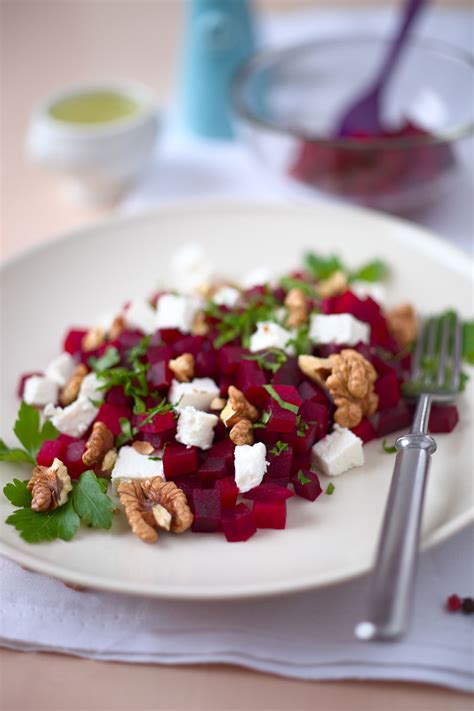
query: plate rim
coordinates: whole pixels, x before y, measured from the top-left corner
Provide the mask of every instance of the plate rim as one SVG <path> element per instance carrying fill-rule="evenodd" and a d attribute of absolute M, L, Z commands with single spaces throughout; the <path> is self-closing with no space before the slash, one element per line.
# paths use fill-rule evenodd
<path fill-rule="evenodd" d="M 400 217 L 389 215 L 365 208 L 326 201 L 316 202 L 305 200 L 285 203 L 239 200 L 170 201 L 159 206 L 132 214 L 116 215 L 58 233 L 38 244 L 31 245 L 4 259 L 0 265 L 0 278 L 18 264 L 63 242 L 76 241 L 88 233 L 112 229 L 116 226 L 156 220 L 168 215 L 196 213 L 211 215 L 217 213 L 241 212 L 265 213 L 272 212 L 306 214 L 322 210 L 328 213 L 346 213 L 349 219 L 352 214 L 377 223 L 401 224 L 402 232 L 395 231 L 388 237 L 402 244 L 416 245 L 422 253 L 428 251 L 446 262 L 448 266 L 468 277 L 474 283 L 474 258 L 458 246 L 451 244 L 432 231 Z M 0 539 L 0 554 L 34 571 L 95 590 L 165 599 L 197 600 L 234 600 L 276 596 L 306 591 L 350 581 L 369 572 L 371 565 L 356 565 L 332 572 L 315 580 L 314 576 L 308 575 L 288 581 L 244 585 L 235 591 L 235 585 L 209 588 L 184 587 L 167 585 L 165 590 L 150 584 L 114 581 L 94 575 L 73 571 L 60 565 L 39 559 L 31 552 L 24 552 Z M 421 548 L 425 550 L 446 540 L 474 522 L 474 505 L 471 508 L 442 525 L 424 539 Z"/>

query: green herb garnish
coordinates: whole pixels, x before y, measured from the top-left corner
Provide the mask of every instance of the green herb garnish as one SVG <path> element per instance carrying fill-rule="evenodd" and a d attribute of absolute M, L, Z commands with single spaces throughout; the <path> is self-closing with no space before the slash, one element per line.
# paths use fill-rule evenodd
<path fill-rule="evenodd" d="M 385 438 L 382 443 L 382 447 L 386 454 L 392 454 L 397 452 L 397 449 L 395 445 L 391 446 L 387 444 L 387 440 Z"/>
<path fill-rule="evenodd" d="M 24 449 L 16 448 L 11 449 L 0 439 L 0 461 L 6 461 L 14 463 L 26 463 L 35 464 L 37 456 L 42 444 L 46 440 L 53 440 L 57 438 L 59 433 L 50 421 L 46 421 L 41 427 L 40 420 L 40 414 L 36 408 L 22 401 L 20 406 L 14 427 L 14 431 L 19 441 L 23 445 Z"/>
<path fill-rule="evenodd" d="M 264 388 L 269 394 L 277 403 L 281 408 L 293 412 L 294 414 L 298 414 L 299 408 L 297 405 L 284 401 L 277 392 L 272 385 L 263 385 Z"/>
<path fill-rule="evenodd" d="M 160 415 L 171 412 L 175 413 L 175 407 L 166 400 L 166 398 L 163 398 L 158 405 L 145 412 L 145 418 L 140 421 L 140 427 L 150 422 L 156 415 Z"/>
<path fill-rule="evenodd" d="M 217 319 L 217 328 L 220 333 L 214 343 L 215 347 L 219 348 L 225 344 L 238 338 L 244 347 L 248 348 L 250 343 L 250 338 L 255 329 L 258 322 L 274 320 L 275 309 L 280 305 L 270 291 L 266 290 L 264 294 L 251 297 L 245 305 L 231 311 L 224 310 L 220 307 L 213 303 L 209 302 L 206 309 L 206 316 Z"/>
<path fill-rule="evenodd" d="M 278 456 L 283 452 L 288 450 L 288 444 L 280 440 L 279 440 L 274 447 L 270 450 L 270 454 L 275 455 L 273 456 Z"/>
<path fill-rule="evenodd" d="M 388 266 L 381 260 L 377 259 L 368 263 L 357 270 L 350 275 L 350 281 L 379 282 L 388 276 Z"/>
<path fill-rule="evenodd" d="M 303 470 L 299 470 L 298 474 L 297 475 L 297 479 L 301 484 L 305 485 L 311 483 L 312 480 L 304 475 Z"/>
<path fill-rule="evenodd" d="M 263 411 L 260 420 L 252 424 L 253 429 L 264 428 L 265 428 L 269 421 L 271 417 L 271 412 L 269 411 Z"/>
<path fill-rule="evenodd" d="M 464 322 L 462 332 L 462 339 L 463 357 L 466 362 L 474 366 L 474 321 L 470 321 L 468 322 Z"/>
<path fill-rule="evenodd" d="M 104 493 L 96 475 L 91 471 L 86 471 L 81 476 L 79 480 L 75 485 L 72 492 L 73 505 L 76 512 L 86 523 L 99 528 L 110 529 L 113 518 L 114 504 L 108 495 Z"/>
<path fill-rule="evenodd" d="M 91 356 L 88 360 L 90 367 L 98 374 L 111 369 L 113 367 L 119 364 L 121 359 L 119 351 L 115 347 L 111 346 L 105 351 L 104 355 L 98 358 Z"/>
<path fill-rule="evenodd" d="M 325 491 L 325 494 L 330 495 L 332 495 L 335 490 L 335 486 L 333 483 L 329 483 Z"/>
<path fill-rule="evenodd" d="M 132 427 L 131 421 L 127 418 L 120 418 L 119 422 L 121 429 L 121 434 L 118 435 L 115 442 L 116 447 L 119 448 L 128 442 L 132 440 L 134 436 L 137 432 L 137 428 Z"/>
<path fill-rule="evenodd" d="M 13 482 L 7 483 L 3 490 L 6 497 L 14 506 L 21 507 L 28 507 L 31 505 L 32 497 L 32 493 L 27 489 L 28 480 L 21 481 L 14 478 Z"/>
<path fill-rule="evenodd" d="M 309 325 L 304 325 L 299 328 L 294 336 L 287 342 L 286 346 L 293 346 L 295 351 L 296 355 L 302 355 L 306 354 L 311 353 L 313 347 L 311 341 L 309 337 Z"/>
<path fill-rule="evenodd" d="M 275 348 L 271 348 L 261 353 L 243 356 L 243 360 L 249 360 L 257 362 L 257 363 L 261 369 L 269 370 L 273 373 L 276 373 L 287 360 L 287 355 L 282 350 Z"/>
<path fill-rule="evenodd" d="M 314 284 L 311 284 L 303 280 L 288 276 L 283 276 L 280 280 L 280 286 L 287 291 L 289 291 L 294 288 L 300 289 L 306 296 L 315 297 L 315 289 Z"/>
<path fill-rule="evenodd" d="M 345 271 L 342 261 L 336 255 L 332 255 L 325 257 L 309 251 L 304 258 L 304 263 L 316 281 L 323 280 L 328 278 L 335 272 L 340 270 Z"/>

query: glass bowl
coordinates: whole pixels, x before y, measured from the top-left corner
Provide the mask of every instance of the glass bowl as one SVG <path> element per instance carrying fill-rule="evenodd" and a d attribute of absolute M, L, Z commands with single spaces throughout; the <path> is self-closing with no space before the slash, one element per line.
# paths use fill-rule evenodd
<path fill-rule="evenodd" d="M 375 37 L 341 37 L 263 53 L 255 56 L 241 68 L 233 84 L 232 99 L 240 133 L 271 170 L 290 176 L 318 189 L 357 203 L 392 212 L 405 212 L 437 199 L 450 185 L 461 167 L 460 146 L 472 136 L 474 127 L 472 94 L 474 73 L 472 56 L 442 42 L 413 39 L 406 49 L 384 94 L 381 108 L 384 133 L 378 136 L 360 134 L 347 138 L 337 138 L 337 127 L 344 113 L 367 89 L 388 48 L 388 40 Z"/>

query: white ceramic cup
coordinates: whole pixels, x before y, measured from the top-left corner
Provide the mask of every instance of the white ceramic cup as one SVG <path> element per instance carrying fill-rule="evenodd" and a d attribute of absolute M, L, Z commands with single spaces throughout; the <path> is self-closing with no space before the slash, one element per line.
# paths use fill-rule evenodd
<path fill-rule="evenodd" d="M 97 203 L 114 201 L 129 188 L 143 170 L 150 158 L 157 136 L 160 120 L 153 91 L 138 83 L 123 81 L 81 84 L 70 87 L 48 97 L 33 111 L 26 139 L 26 150 L 30 159 L 54 171 L 63 173 L 69 177 L 67 194 L 78 202 Z M 50 112 L 51 107 L 65 99 L 93 91 L 117 92 L 136 101 L 141 108 L 128 117 L 93 124 L 67 122 L 53 117 Z"/>

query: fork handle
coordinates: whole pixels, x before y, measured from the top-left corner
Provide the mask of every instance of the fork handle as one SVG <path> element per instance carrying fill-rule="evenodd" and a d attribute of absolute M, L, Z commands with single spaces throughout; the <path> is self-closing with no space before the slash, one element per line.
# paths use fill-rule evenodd
<path fill-rule="evenodd" d="M 397 455 L 383 522 L 375 566 L 370 578 L 369 603 L 369 618 L 356 627 L 356 635 L 361 639 L 394 639 L 402 635 L 406 628 L 413 590 L 419 540 L 420 526 L 426 482 L 432 454 L 436 451 L 436 444 L 433 438 L 426 434 L 417 434 L 413 433 L 398 438 L 396 442 Z"/>

